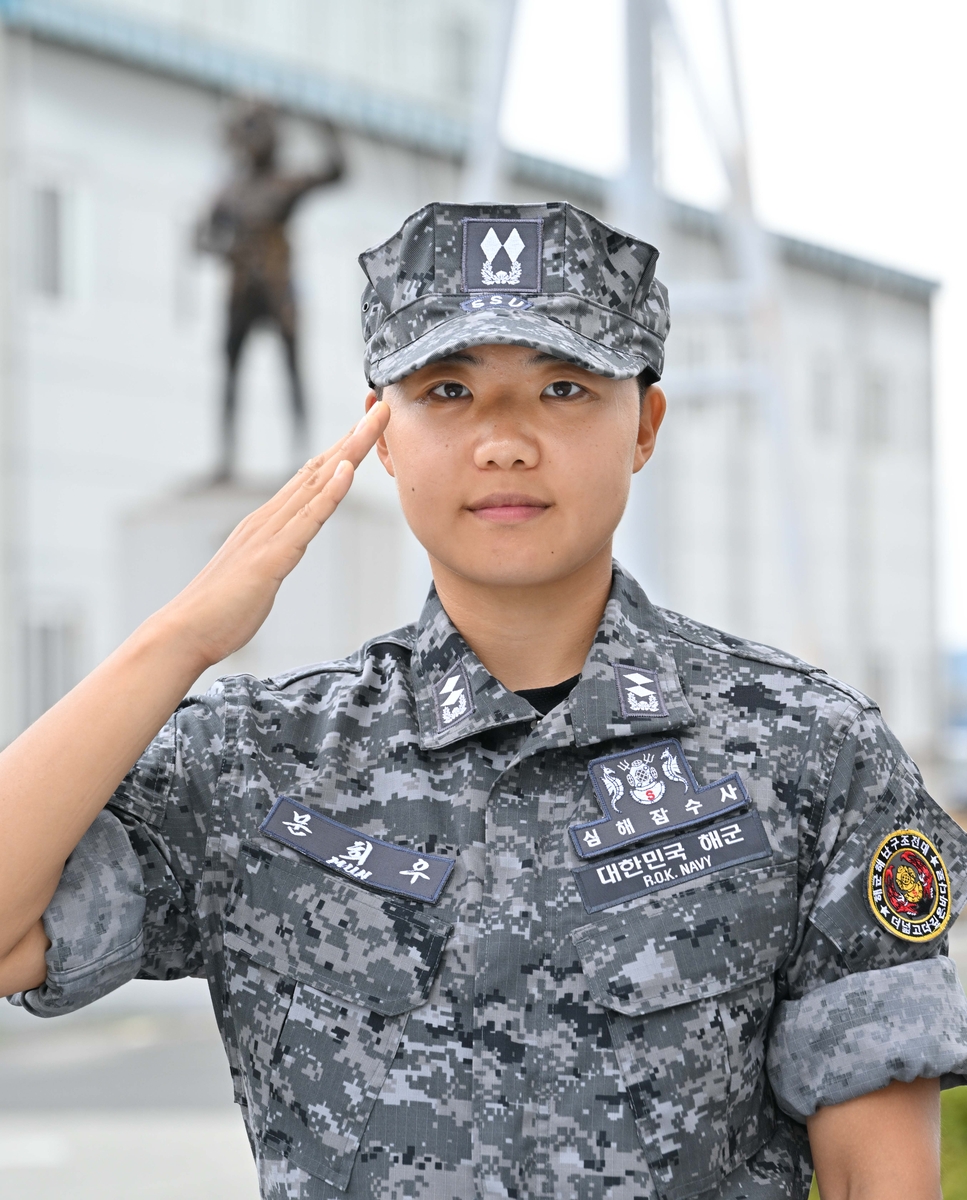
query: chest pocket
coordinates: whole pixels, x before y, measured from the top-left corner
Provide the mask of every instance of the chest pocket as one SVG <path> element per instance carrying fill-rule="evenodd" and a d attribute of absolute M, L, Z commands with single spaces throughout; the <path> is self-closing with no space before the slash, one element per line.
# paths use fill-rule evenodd
<path fill-rule="evenodd" d="M 359 1142 L 399 1045 L 409 1012 L 425 1003 L 452 926 L 401 901 L 374 896 L 314 865 L 305 865 L 253 846 L 242 846 L 233 896 L 226 914 L 224 940 L 229 956 L 227 986 L 244 1072 L 243 1087 L 257 1133 L 267 1154 L 284 1158 L 338 1188 L 346 1188 Z"/>
<path fill-rule="evenodd" d="M 601 919 L 571 934 L 595 1003 L 606 1009 L 618 1065 L 634 1111 L 638 1133 L 657 1188 L 665 1200 L 683 1200 L 713 1187 L 766 1143 L 775 1128 L 775 1109 L 764 1071 L 765 1040 L 774 1000 L 773 972 L 792 944 L 797 908 L 795 862 L 742 871 L 708 885 L 626 911 L 601 914 Z"/>

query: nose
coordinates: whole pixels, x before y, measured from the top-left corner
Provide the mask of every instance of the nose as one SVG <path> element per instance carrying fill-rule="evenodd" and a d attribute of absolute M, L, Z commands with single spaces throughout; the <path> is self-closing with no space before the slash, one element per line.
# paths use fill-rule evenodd
<path fill-rule="evenodd" d="M 540 449 L 537 441 L 522 419 L 520 413 L 515 413 L 513 406 L 507 406 L 496 412 L 492 411 L 483 418 L 480 431 L 474 447 L 474 464 L 480 469 L 525 469 L 535 467 L 540 459 Z"/>

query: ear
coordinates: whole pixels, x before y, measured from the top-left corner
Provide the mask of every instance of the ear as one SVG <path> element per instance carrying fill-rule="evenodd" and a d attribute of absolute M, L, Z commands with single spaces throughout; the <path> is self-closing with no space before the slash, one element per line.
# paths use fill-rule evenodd
<path fill-rule="evenodd" d="M 386 442 L 384 433 L 375 444 L 375 448 L 377 455 L 388 474 L 395 478 L 395 473 L 389 449 Z M 368 412 L 379 400 L 375 391 L 371 389 L 368 393 L 365 400 L 365 411 Z M 385 391 L 382 399 L 386 400 Z"/>
<path fill-rule="evenodd" d="M 641 401 L 639 423 L 632 472 L 638 472 L 652 456 L 658 432 L 666 411 L 666 397 L 661 387 L 654 383 L 647 389 Z"/>

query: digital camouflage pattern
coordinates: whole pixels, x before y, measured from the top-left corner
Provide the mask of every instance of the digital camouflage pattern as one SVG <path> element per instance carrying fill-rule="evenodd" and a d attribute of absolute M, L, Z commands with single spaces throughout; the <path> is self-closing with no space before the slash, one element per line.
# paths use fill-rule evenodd
<path fill-rule="evenodd" d="M 59 893 L 47 916 L 52 968 L 81 952 L 88 965 L 73 994 L 32 992 L 23 999 L 36 1012 L 64 1011 L 99 994 L 92 967 L 143 937 L 128 972 L 152 978 L 207 976 L 267 1200 L 468 1200 L 472 1197 L 662 1200 L 806 1197 L 812 1172 L 803 1120 L 820 1105 L 924 1074 L 960 1083 L 967 1072 L 967 1003 L 940 939 L 904 942 L 878 924 L 863 897 L 870 857 L 889 828 L 920 828 L 944 856 L 959 910 L 967 880 L 967 836 L 925 795 L 918 774 L 867 698 L 792 657 L 725 635 L 653 606 L 619 568 L 581 679 L 565 702 L 544 717 L 490 676 L 454 629 L 433 592 L 417 625 L 369 642 L 354 657 L 267 681 L 237 676 L 184 703 L 126 780 L 68 867 L 70 903 Z M 737 770 L 769 837 L 771 855 L 589 915 L 571 873 L 581 866 L 567 829 L 601 815 L 586 769 L 597 756 L 665 740 L 674 733 L 700 786 Z M 371 836 L 456 860 L 451 879 L 436 905 L 378 894 L 259 833 L 259 825 L 281 794 Z M 624 714 L 614 664 L 632 666 L 658 684 L 667 712 Z M 470 689 L 470 702 L 445 726 L 437 692 L 448 678 Z M 105 850 L 115 873 L 79 870 L 77 861 Z"/>
<path fill-rule="evenodd" d="M 569 204 L 556 202 L 523 206 L 431 204 L 409 217 L 396 235 L 358 258 L 368 280 L 361 302 L 366 378 L 375 386 L 385 386 L 450 353 L 476 345 L 509 344 L 530 346 L 607 377 L 630 378 L 649 368 L 656 379 L 661 376 L 669 318 L 667 290 L 654 276 L 659 251 Z M 536 236 L 536 222 L 540 222 L 540 265 L 525 296 L 518 285 L 486 282 L 478 267 L 480 231 L 494 221 L 499 228 L 516 222 L 526 243 Z M 503 245 L 492 261 L 512 265 Z M 482 227 L 474 219 L 487 218 Z"/>

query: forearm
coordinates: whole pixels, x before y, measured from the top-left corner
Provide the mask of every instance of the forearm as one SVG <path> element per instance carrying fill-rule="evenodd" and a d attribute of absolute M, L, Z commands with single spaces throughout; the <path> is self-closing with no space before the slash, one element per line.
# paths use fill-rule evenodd
<path fill-rule="evenodd" d="M 807 1123 L 821 1200 L 881 1200 L 885 1196 L 903 1196 L 905 1200 L 942 1200 L 940 1181 L 940 1129 L 939 1082 L 935 1079 L 918 1079 L 910 1083 L 894 1082 L 881 1090 L 841 1104 L 820 1108 Z"/>
<path fill-rule="evenodd" d="M 37 921 L 15 947 L 4 957 L 0 959 L 0 997 L 38 987 L 43 983 L 46 976 L 46 964 L 45 955 L 50 943 L 41 921 Z"/>
<path fill-rule="evenodd" d="M 207 664 L 198 646 L 182 634 L 170 606 L 149 619 L 116 651 L 0 755 L 0 823 L 5 835 L 0 841 L 0 961 L 10 954 L 40 918 L 56 888 L 65 860 L 136 761 Z"/>
<path fill-rule="evenodd" d="M 349 490 L 354 469 L 382 433 L 390 416 L 388 406 L 376 403 L 352 431 L 325 454 L 313 459 L 267 503 L 240 523 L 208 565 L 174 600 L 150 618 L 113 654 L 0 755 L 0 960 L 9 954 L 41 916 L 55 890 L 67 858 L 119 784 L 202 671 L 248 642 L 268 615 L 281 582 L 303 556 L 306 547 Z"/>

